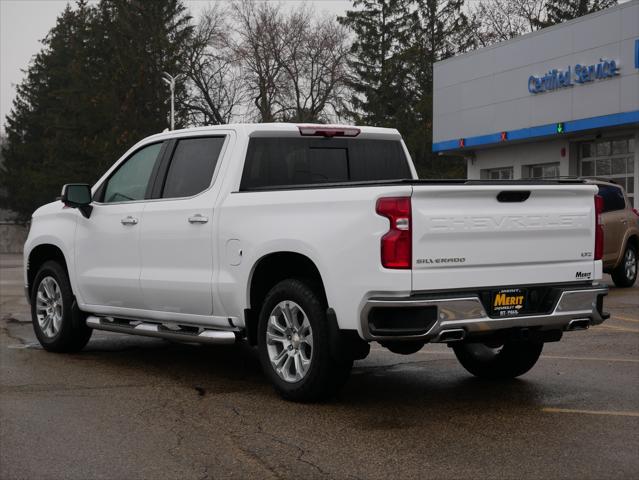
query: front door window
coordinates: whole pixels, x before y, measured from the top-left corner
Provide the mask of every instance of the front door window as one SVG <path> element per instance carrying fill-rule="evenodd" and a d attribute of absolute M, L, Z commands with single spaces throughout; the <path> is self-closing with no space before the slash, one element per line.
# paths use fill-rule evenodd
<path fill-rule="evenodd" d="M 162 145 L 160 142 L 143 148 L 135 153 L 119 167 L 106 183 L 104 191 L 103 203 L 109 203 L 131 201 L 144 200 L 151 176 Z"/>

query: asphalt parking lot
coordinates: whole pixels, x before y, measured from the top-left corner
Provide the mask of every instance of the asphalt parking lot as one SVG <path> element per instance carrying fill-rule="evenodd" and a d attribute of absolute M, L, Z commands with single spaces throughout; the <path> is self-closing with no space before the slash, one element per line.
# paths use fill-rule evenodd
<path fill-rule="evenodd" d="M 356 363 L 351 379 L 339 397 L 328 404 L 302 405 L 282 401 L 273 391 L 260 371 L 256 353 L 246 346 L 212 347 L 175 344 L 167 341 L 96 332 L 84 352 L 73 355 L 47 354 L 36 342 L 22 288 L 20 255 L 1 255 L 0 260 L 0 478 L 156 479 L 161 478 L 377 478 L 636 478 L 639 467 L 639 288 L 612 289 L 605 306 L 613 315 L 609 321 L 588 331 L 565 334 L 563 342 L 548 344 L 536 368 L 520 379 L 505 383 L 483 382 L 468 376 L 445 345 L 429 345 L 413 356 L 398 356 L 375 346 L 367 359 Z"/>

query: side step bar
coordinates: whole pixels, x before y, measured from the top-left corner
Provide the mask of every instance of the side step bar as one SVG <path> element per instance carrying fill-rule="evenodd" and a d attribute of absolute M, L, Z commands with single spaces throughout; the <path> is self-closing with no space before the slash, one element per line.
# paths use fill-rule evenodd
<path fill-rule="evenodd" d="M 177 341 L 210 344 L 234 344 L 239 338 L 239 334 L 235 332 L 193 327 L 186 327 L 180 326 L 174 330 L 166 327 L 162 324 L 152 323 L 136 320 L 115 319 L 110 317 L 106 317 L 88 316 L 86 320 L 87 326 L 94 329 L 129 334 L 162 338 Z"/>

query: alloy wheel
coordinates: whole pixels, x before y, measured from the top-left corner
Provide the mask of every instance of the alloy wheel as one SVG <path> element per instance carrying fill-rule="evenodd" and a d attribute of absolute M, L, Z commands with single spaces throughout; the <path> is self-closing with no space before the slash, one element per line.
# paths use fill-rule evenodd
<path fill-rule="evenodd" d="M 55 336 L 59 331 L 62 323 L 63 313 L 63 304 L 62 293 L 59 285 L 55 279 L 51 276 L 45 276 L 38 286 L 36 294 L 36 313 L 39 326 L 42 332 L 46 337 L 51 338 Z"/>
<path fill-rule="evenodd" d="M 626 250 L 624 262 L 626 278 L 630 280 L 634 279 L 636 275 L 637 263 L 635 252 L 631 247 Z"/>
<path fill-rule="evenodd" d="M 281 302 L 276 305 L 269 316 L 266 333 L 266 340 L 268 355 L 273 368 L 280 378 L 289 383 L 298 382 L 304 378 L 310 368 L 313 354 L 313 334 L 309 319 L 304 311 L 296 302 L 286 300 Z"/>

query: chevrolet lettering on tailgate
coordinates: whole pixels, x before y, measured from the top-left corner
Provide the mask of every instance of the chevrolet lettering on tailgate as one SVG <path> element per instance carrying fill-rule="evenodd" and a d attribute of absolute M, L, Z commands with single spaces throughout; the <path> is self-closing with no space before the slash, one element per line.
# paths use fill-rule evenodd
<path fill-rule="evenodd" d="M 549 228 L 577 228 L 587 224 L 588 218 L 586 215 L 574 214 L 563 214 L 561 215 L 532 215 L 485 216 L 469 216 L 431 217 L 429 229 L 431 232 L 488 231 L 529 230 Z"/>

